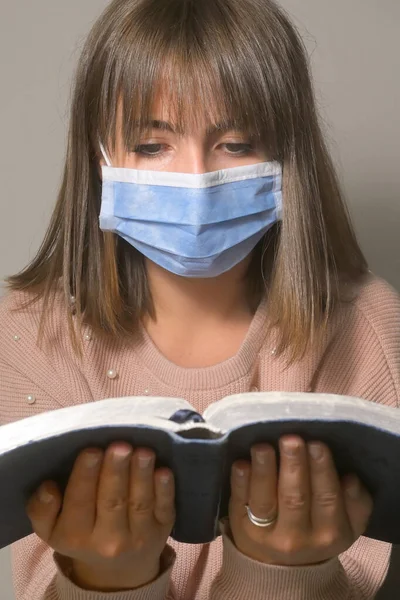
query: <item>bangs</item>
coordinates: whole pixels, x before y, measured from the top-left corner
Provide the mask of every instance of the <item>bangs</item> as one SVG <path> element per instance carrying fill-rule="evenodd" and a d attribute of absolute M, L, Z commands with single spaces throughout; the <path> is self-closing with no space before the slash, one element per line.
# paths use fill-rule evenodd
<path fill-rule="evenodd" d="M 273 24 L 255 22 L 248 13 L 246 2 L 230 3 L 214 0 L 191 1 L 166 0 L 162 4 L 157 0 L 149 0 L 132 5 L 128 15 L 124 13 L 120 28 L 120 35 L 111 39 L 104 34 L 104 58 L 96 123 L 92 122 L 94 133 L 114 152 L 117 128 L 121 131 L 127 152 L 138 143 L 148 124 L 156 118 L 152 111 L 156 96 L 160 99 L 178 133 L 189 131 L 199 119 L 211 126 L 223 126 L 245 131 L 266 149 L 271 159 L 279 160 L 284 150 L 278 147 L 277 140 L 285 140 L 290 122 L 287 117 L 294 105 L 292 95 L 293 87 L 284 52 L 278 50 L 268 32 Z"/>

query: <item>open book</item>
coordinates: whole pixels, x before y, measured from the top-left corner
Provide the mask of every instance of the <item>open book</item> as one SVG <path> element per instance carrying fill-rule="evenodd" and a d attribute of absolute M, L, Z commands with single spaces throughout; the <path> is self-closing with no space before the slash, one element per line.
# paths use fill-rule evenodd
<path fill-rule="evenodd" d="M 218 520 L 227 515 L 230 492 L 229 484 L 231 465 L 238 458 L 249 458 L 251 445 L 261 442 L 277 443 L 280 436 L 289 433 L 301 435 L 306 441 L 319 440 L 326 442 L 333 452 L 339 474 L 356 472 L 374 496 L 374 511 L 365 535 L 388 542 L 400 544 L 400 411 L 355 398 L 324 394 L 267 392 L 243 394 L 227 397 L 209 406 L 201 417 L 186 400 L 166 397 L 127 397 L 103 400 L 44 413 L 0 427 L 0 549 L 33 532 L 25 512 L 25 502 L 43 480 L 55 479 L 64 490 L 76 456 L 83 448 L 95 446 L 105 448 L 114 441 L 126 441 L 135 447 L 146 446 L 156 450 L 157 466 L 169 466 L 175 474 L 177 517 L 172 535 L 176 540 L 189 543 L 206 543 L 218 536 Z"/>

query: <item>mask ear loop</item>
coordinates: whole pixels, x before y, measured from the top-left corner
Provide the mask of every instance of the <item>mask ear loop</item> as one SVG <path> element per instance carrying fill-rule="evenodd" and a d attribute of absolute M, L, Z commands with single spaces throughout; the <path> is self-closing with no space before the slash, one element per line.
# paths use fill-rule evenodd
<path fill-rule="evenodd" d="M 99 141 L 100 150 L 101 150 L 103 157 L 108 167 L 112 167 L 112 164 L 107 154 L 101 141 Z"/>

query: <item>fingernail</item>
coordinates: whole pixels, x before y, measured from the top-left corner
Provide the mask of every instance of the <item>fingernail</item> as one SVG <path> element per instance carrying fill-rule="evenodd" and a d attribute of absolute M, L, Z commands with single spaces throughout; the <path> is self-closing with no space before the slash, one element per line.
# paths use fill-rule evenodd
<path fill-rule="evenodd" d="M 256 450 L 255 453 L 255 458 L 258 464 L 260 465 L 264 465 L 266 462 L 267 457 L 267 453 L 265 451 L 261 450 Z"/>
<path fill-rule="evenodd" d="M 132 450 L 128 447 L 117 447 L 113 449 L 113 457 L 115 461 L 119 463 L 122 462 L 127 459 L 127 457 L 131 454 Z"/>
<path fill-rule="evenodd" d="M 308 445 L 309 451 L 309 452 L 311 456 L 314 460 L 318 460 L 322 458 L 323 454 L 323 450 L 321 445 L 319 444 L 312 443 Z"/>
<path fill-rule="evenodd" d="M 87 467 L 92 468 L 98 465 L 101 459 L 101 455 L 99 453 L 95 453 L 91 452 L 93 453 L 87 453 L 85 457 L 85 463 Z"/>
<path fill-rule="evenodd" d="M 160 477 L 160 481 L 163 485 L 167 485 L 169 484 L 171 480 L 171 476 L 168 474 L 162 474 Z"/>
<path fill-rule="evenodd" d="M 285 440 L 283 443 L 283 449 L 284 453 L 288 456 L 295 456 L 297 453 L 300 447 L 298 442 L 294 440 Z"/>
<path fill-rule="evenodd" d="M 49 504 L 53 501 L 53 495 L 48 492 L 45 488 L 41 488 L 39 492 L 39 499 L 42 503 Z"/>
<path fill-rule="evenodd" d="M 346 487 L 346 492 L 347 494 L 350 498 L 355 499 L 359 497 L 360 493 L 360 484 L 357 478 L 355 478 L 350 480 L 350 481 Z"/>
<path fill-rule="evenodd" d="M 149 466 L 152 461 L 152 456 L 139 454 L 138 457 L 139 466 L 141 469 L 145 469 L 149 467 Z"/>
<path fill-rule="evenodd" d="M 245 474 L 245 470 L 243 468 L 239 467 L 235 467 L 235 474 L 239 477 L 243 477 Z"/>

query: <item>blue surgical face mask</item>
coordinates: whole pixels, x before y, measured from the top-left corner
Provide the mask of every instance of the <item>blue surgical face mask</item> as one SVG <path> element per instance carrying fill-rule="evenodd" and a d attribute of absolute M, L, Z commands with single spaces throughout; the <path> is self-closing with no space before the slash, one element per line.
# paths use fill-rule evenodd
<path fill-rule="evenodd" d="M 228 271 L 248 256 L 267 231 L 281 218 L 282 196 L 282 167 L 274 161 L 233 168 L 202 174 L 194 174 L 148 171 L 112 167 L 103 147 L 101 148 L 108 166 L 102 168 L 103 187 L 100 220 L 100 230 L 115 232 L 156 264 L 177 275 L 193 278 L 211 278 Z"/>

